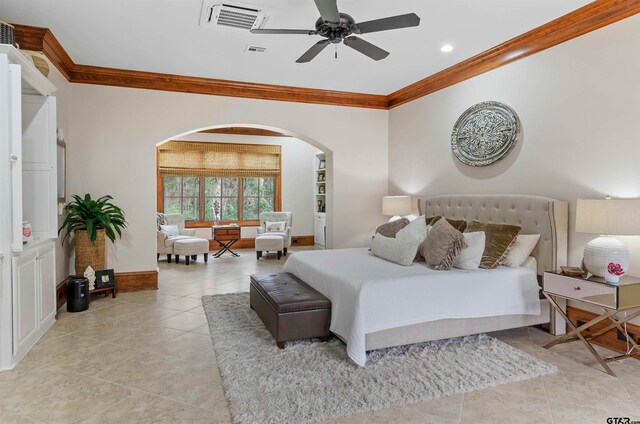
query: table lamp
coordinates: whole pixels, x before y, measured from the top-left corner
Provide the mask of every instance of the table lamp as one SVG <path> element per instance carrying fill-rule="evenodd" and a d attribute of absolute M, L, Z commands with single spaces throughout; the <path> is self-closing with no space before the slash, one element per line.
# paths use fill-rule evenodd
<path fill-rule="evenodd" d="M 401 216 L 410 214 L 412 211 L 412 200 L 410 196 L 384 196 L 382 200 L 382 214 L 387 216 L 391 216 L 389 222 L 396 220 L 401 218 Z"/>
<path fill-rule="evenodd" d="M 623 243 L 612 236 L 629 236 L 640 235 L 640 199 L 578 199 L 576 214 L 576 232 L 600 235 L 585 246 L 583 262 L 587 271 L 596 276 L 606 277 L 608 273 L 608 264 L 612 262 L 621 266 L 625 273 L 629 267 L 629 251 Z"/>

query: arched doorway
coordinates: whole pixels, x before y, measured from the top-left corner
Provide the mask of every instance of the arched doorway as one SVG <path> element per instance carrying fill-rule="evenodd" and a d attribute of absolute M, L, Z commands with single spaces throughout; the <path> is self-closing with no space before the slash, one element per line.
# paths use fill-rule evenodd
<path fill-rule="evenodd" d="M 258 143 L 257 139 L 277 139 L 283 147 L 283 158 L 289 163 L 283 163 L 283 179 L 288 179 L 281 187 L 293 186 L 291 182 L 300 176 L 295 174 L 301 172 L 299 164 L 296 169 L 291 165 L 292 159 L 287 157 L 286 149 L 290 149 L 294 142 L 305 146 L 307 155 L 309 151 L 314 151 L 313 169 L 309 167 L 308 174 L 303 177 L 314 178 L 308 190 L 313 191 L 313 201 L 308 204 L 311 216 L 307 216 L 306 212 L 301 216 L 296 217 L 294 211 L 294 236 L 295 234 L 295 221 L 308 224 L 307 220 L 312 221 L 312 229 L 309 234 L 314 235 L 314 240 L 319 241 L 318 230 L 319 226 L 323 240 L 319 247 L 331 248 L 333 244 L 333 153 L 330 149 L 318 142 L 301 134 L 284 129 L 270 126 L 240 123 L 216 125 L 194 129 L 171 137 L 160 142 L 156 146 L 166 145 L 167 142 L 178 142 L 182 141 L 193 142 L 236 143 L 232 140 L 243 140 L 240 144 L 247 144 Z M 297 199 L 292 199 L 301 193 L 297 191 L 286 190 L 282 192 L 282 198 L 286 201 L 282 210 L 293 209 Z M 162 178 L 158 173 L 157 177 L 157 210 L 162 211 L 163 199 Z M 306 240 L 311 238 L 306 233 L 297 237 Z M 210 230 L 210 225 L 201 226 Z M 250 232 L 243 230 L 243 234 L 250 234 Z M 309 228 L 308 225 L 301 225 L 301 227 Z M 299 199 L 296 204 L 301 205 Z"/>

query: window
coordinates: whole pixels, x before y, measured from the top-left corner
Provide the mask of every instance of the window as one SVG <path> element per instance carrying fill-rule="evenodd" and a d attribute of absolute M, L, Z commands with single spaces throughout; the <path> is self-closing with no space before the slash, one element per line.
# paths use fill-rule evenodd
<path fill-rule="evenodd" d="M 270 212 L 275 210 L 276 199 L 275 192 L 275 182 L 273 177 L 192 177 L 164 176 L 163 181 L 163 213 L 182 213 L 187 221 L 197 221 L 210 222 L 214 220 L 214 206 L 222 221 L 247 221 L 258 220 L 260 212 Z M 204 186 L 204 190 L 200 190 L 201 182 Z M 200 204 L 204 205 L 203 211 L 200 210 Z"/>
<path fill-rule="evenodd" d="M 241 224 L 256 225 L 260 213 L 279 210 L 280 206 L 280 146 L 221 143 L 177 142 L 171 141 L 158 146 L 158 210 L 167 213 L 182 213 L 190 226 L 211 226 L 216 210 L 222 222 L 237 222 Z"/>
<path fill-rule="evenodd" d="M 195 177 L 163 177 L 164 213 L 180 213 L 184 216 L 186 220 L 195 220 L 199 219 L 200 201 L 199 178 Z"/>
<path fill-rule="evenodd" d="M 243 203 L 242 212 L 244 220 L 253 220 L 258 219 L 261 212 L 269 212 L 274 211 L 274 201 L 275 199 L 273 178 L 243 178 Z"/>
<path fill-rule="evenodd" d="M 222 221 L 235 221 L 240 220 L 239 207 L 239 191 L 238 182 L 239 178 L 229 178 L 205 177 L 205 221 L 214 221 L 214 206 L 215 206 Z"/>

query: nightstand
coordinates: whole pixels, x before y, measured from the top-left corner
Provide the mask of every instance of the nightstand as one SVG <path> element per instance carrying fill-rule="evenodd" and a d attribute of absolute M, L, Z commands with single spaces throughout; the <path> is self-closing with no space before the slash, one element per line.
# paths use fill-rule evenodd
<path fill-rule="evenodd" d="M 557 344 L 581 340 L 596 359 L 610 375 L 616 375 L 606 363 L 640 354 L 640 348 L 636 342 L 627 332 L 624 325 L 627 321 L 640 316 L 640 278 L 623 276 L 618 283 L 608 283 L 603 278 L 587 275 L 579 277 L 568 276 L 559 272 L 545 272 L 543 279 L 543 295 L 547 298 L 554 309 L 566 322 L 572 331 L 564 335 L 559 336 L 543 347 L 547 349 Z M 600 356 L 590 343 L 591 340 L 614 328 L 618 329 L 633 347 L 625 354 L 607 358 Z M 603 312 L 599 316 L 584 324 L 577 327 L 572 323 L 558 303 L 559 300 L 568 300 L 586 303 L 601 308 Z M 594 325 L 605 320 L 610 320 L 610 324 L 599 330 L 587 335 L 582 333 Z M 615 315 L 619 312 L 625 312 L 624 317 L 620 319 Z M 637 349 L 636 355 L 631 355 L 633 349 Z"/>

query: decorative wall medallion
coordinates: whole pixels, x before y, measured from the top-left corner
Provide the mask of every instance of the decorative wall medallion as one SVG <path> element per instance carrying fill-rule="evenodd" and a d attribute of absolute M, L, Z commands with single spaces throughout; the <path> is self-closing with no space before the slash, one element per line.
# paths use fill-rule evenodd
<path fill-rule="evenodd" d="M 466 110 L 455 123 L 451 141 L 453 153 L 462 162 L 471 166 L 485 166 L 493 163 L 505 157 L 517 142 L 521 127 L 521 123 L 515 111 L 508 106 L 499 102 L 490 101 L 478 103 Z"/>

